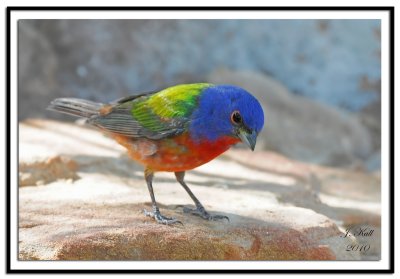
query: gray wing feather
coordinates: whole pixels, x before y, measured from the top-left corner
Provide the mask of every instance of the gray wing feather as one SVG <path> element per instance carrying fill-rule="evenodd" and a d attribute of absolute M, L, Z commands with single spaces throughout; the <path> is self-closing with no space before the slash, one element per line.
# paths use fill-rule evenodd
<path fill-rule="evenodd" d="M 102 115 L 96 115 L 88 119 L 88 123 L 106 130 L 113 133 L 135 138 L 147 138 L 156 140 L 176 135 L 183 133 L 188 122 L 188 118 L 173 119 L 165 123 L 163 130 L 152 131 L 144 127 L 132 117 L 131 110 L 133 103 L 129 103 L 134 99 L 148 95 L 149 93 L 144 94 L 124 98 L 123 101 L 126 103 L 121 103 L 122 99 L 115 102 L 109 113 Z"/>

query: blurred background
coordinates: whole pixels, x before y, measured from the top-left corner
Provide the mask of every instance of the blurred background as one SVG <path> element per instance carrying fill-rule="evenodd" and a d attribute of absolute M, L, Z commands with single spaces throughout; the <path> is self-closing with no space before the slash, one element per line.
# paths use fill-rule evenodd
<path fill-rule="evenodd" d="M 380 171 L 380 121 L 381 107 L 380 20 L 20 20 L 18 24 L 19 48 L 19 116 L 21 121 L 31 118 L 49 118 L 73 122 L 74 118 L 48 111 L 46 107 L 52 99 L 59 97 L 77 97 L 102 102 L 106 102 L 132 94 L 160 89 L 180 83 L 203 82 L 236 84 L 243 87 L 255 95 L 263 105 L 266 123 L 257 146 L 259 150 L 272 150 L 294 159 L 318 164 L 371 171 Z"/>

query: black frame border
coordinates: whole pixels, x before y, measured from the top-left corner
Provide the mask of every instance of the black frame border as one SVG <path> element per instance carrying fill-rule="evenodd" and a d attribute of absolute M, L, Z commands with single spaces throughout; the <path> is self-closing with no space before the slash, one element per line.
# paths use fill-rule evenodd
<path fill-rule="evenodd" d="M 59 273 L 82 274 L 111 274 L 115 273 L 130 274 L 140 274 L 144 273 L 151 274 L 188 274 L 186 273 L 220 274 L 277 273 L 320 274 L 377 274 L 381 273 L 394 274 L 394 170 L 394 87 L 394 60 L 395 55 L 394 50 L 394 40 L 395 36 L 394 29 L 394 22 L 395 10 L 393 6 L 368 6 L 364 7 L 354 6 L 345 7 L 335 6 L 303 6 L 283 7 L 277 6 L 273 7 L 259 6 L 230 6 L 232 7 L 218 6 L 213 7 L 205 6 L 195 6 L 191 7 L 175 6 L 160 6 L 156 7 L 146 6 L 131 6 L 127 7 L 121 6 L 101 6 L 97 7 L 93 6 L 84 6 L 80 7 L 68 6 L 53 7 L 47 6 L 40 7 L 36 6 L 8 6 L 6 9 L 6 66 L 5 70 L 6 74 L 6 107 L 5 111 L 6 131 L 5 161 L 6 171 L 6 248 L 5 254 L 7 274 L 52 274 Z M 10 174 L 10 94 L 11 84 L 10 61 L 10 33 L 11 15 L 12 11 L 39 11 L 45 11 L 158 11 L 257 11 L 261 10 L 266 11 L 387 11 L 389 15 L 389 132 L 389 233 L 390 237 L 389 244 L 389 269 L 384 269 L 364 270 L 360 269 L 348 270 L 334 270 L 330 269 L 316 270 L 299 270 L 291 269 L 287 270 L 247 269 L 235 270 L 231 269 L 211 270 L 194 269 L 158 270 L 148 270 L 146 269 L 132 270 L 60 269 L 48 270 L 44 269 L 24 270 L 11 269 L 10 222 L 10 193 L 11 187 Z"/>

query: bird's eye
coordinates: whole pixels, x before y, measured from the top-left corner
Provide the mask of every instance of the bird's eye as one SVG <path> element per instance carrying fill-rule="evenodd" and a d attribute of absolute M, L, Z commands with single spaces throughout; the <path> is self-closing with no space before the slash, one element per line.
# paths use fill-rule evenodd
<path fill-rule="evenodd" d="M 239 112 L 240 111 L 234 111 L 231 115 L 231 122 L 235 124 L 239 124 L 242 123 L 242 117 Z"/>

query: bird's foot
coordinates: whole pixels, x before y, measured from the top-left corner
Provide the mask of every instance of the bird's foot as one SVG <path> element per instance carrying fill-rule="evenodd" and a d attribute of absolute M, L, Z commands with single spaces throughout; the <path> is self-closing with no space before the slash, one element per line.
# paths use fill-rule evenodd
<path fill-rule="evenodd" d="M 224 215 L 214 215 L 210 214 L 205 210 L 203 206 L 197 206 L 196 209 L 192 209 L 187 207 L 183 207 L 183 212 L 185 213 L 189 213 L 194 215 L 199 216 L 204 219 L 209 220 L 221 220 L 225 219 L 229 222 L 230 221 L 228 217 Z"/>
<path fill-rule="evenodd" d="M 161 215 L 160 211 L 157 210 L 153 212 L 150 212 L 145 209 L 144 208 L 144 212 L 145 216 L 148 216 L 155 219 L 159 224 L 171 225 L 174 224 L 179 224 L 183 225 L 184 224 L 180 221 L 174 218 L 172 218 Z"/>

